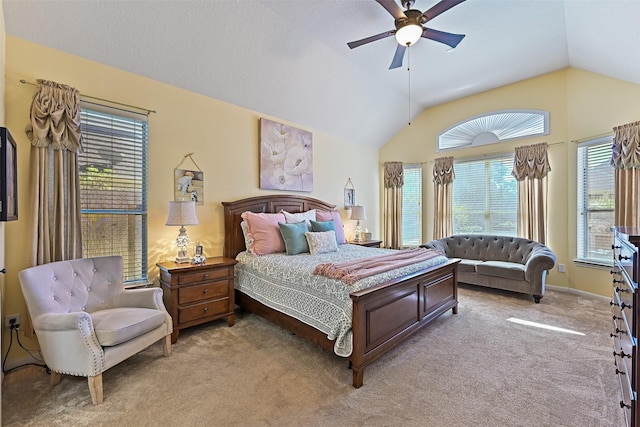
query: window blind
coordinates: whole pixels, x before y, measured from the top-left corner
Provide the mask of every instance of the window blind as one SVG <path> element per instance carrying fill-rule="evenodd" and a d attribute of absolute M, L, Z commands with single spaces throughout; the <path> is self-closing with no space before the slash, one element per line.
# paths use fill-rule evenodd
<path fill-rule="evenodd" d="M 80 190 L 84 257 L 91 257 L 113 255 L 121 255 L 124 260 L 124 282 L 143 281 L 147 279 L 147 194 L 148 124 L 145 116 L 127 117 L 117 111 L 97 111 L 81 108 L 82 151 L 78 156 L 80 175 Z"/>
<path fill-rule="evenodd" d="M 610 264 L 612 255 L 611 245 L 613 240 L 610 229 L 613 225 L 615 211 L 614 170 L 610 163 L 612 142 L 612 136 L 609 136 L 588 141 L 578 146 L 578 218 L 577 247 L 578 259 L 590 262 Z"/>
<path fill-rule="evenodd" d="M 404 182 L 402 196 L 402 247 L 419 246 L 422 242 L 422 167 L 420 164 L 408 165 L 403 165 Z"/>
<path fill-rule="evenodd" d="M 513 154 L 507 154 L 497 157 L 465 161 L 455 163 L 455 178 L 453 186 L 453 234 L 489 234 L 517 236 L 517 215 L 518 209 L 517 182 L 511 174 L 513 163 Z"/>

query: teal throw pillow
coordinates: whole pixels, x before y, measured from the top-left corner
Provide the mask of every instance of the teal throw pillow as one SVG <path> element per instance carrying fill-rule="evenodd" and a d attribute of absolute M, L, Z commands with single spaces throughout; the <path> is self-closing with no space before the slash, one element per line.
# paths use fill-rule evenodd
<path fill-rule="evenodd" d="M 292 255 L 309 252 L 309 246 L 305 234 L 309 229 L 306 222 L 292 223 L 286 223 L 278 222 L 281 234 L 285 243 L 286 252 L 288 255 Z"/>
<path fill-rule="evenodd" d="M 334 231 L 335 233 L 335 228 L 333 220 L 325 221 L 319 222 L 321 221 L 316 221 L 310 220 L 311 226 L 311 231 L 314 232 L 319 232 Z M 337 234 L 336 237 L 336 242 L 339 243 L 337 238 Z"/>

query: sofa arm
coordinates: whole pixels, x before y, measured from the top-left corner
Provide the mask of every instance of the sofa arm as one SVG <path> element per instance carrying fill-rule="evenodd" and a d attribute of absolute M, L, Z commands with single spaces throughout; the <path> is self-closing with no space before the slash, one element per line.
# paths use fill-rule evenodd
<path fill-rule="evenodd" d="M 541 245 L 534 248 L 529 255 L 525 264 L 525 280 L 534 283 L 534 288 L 541 290 L 543 290 L 543 283 L 535 283 L 543 280 L 543 271 L 547 271 L 554 268 L 556 261 L 556 257 L 553 251 L 544 245 Z"/>
<path fill-rule="evenodd" d="M 446 250 L 445 246 L 442 241 L 438 240 L 434 240 L 421 245 L 419 246 L 421 247 L 430 249 L 434 249 L 440 252 L 445 256 L 447 256 Z"/>
<path fill-rule="evenodd" d="M 131 289 L 122 291 L 120 302 L 121 306 L 126 307 L 134 307 L 155 309 L 159 310 L 166 311 L 163 301 L 163 293 L 162 288 L 154 288 Z"/>

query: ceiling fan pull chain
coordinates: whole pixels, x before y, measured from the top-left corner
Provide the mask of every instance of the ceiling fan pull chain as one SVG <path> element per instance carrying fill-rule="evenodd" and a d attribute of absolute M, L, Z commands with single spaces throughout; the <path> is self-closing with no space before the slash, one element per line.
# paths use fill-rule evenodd
<path fill-rule="evenodd" d="M 411 100 L 410 102 L 411 96 L 411 81 L 410 70 L 411 52 L 411 48 L 409 45 L 407 49 L 408 53 L 407 63 L 408 79 L 408 111 L 409 117 L 408 124 L 410 127 L 411 123 Z"/>

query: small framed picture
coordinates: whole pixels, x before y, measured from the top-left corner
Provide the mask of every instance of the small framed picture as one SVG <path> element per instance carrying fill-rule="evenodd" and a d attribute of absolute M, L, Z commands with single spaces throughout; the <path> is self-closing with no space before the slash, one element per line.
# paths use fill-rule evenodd
<path fill-rule="evenodd" d="M 206 263 L 206 259 L 203 255 L 203 246 L 198 243 L 197 244 L 195 250 L 195 255 L 192 261 L 192 264 L 197 265 L 202 265 Z"/>
<path fill-rule="evenodd" d="M 197 245 L 195 251 L 195 255 L 198 256 L 202 256 L 203 254 L 203 246 L 201 245 Z"/>

